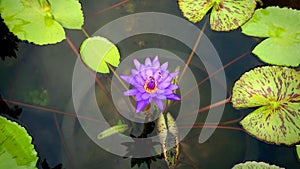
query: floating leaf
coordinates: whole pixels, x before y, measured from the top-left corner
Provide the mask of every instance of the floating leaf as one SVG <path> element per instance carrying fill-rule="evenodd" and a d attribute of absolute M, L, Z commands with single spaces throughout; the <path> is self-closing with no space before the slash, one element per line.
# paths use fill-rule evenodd
<path fill-rule="evenodd" d="M 269 7 L 265 9 L 260 9 L 256 10 L 252 18 L 246 23 L 242 27 L 242 32 L 247 35 L 261 37 L 269 37 L 257 45 L 252 52 L 256 55 L 263 61 L 270 64 L 289 66 L 298 66 L 300 63 L 300 11 L 286 8 L 273 7 Z"/>
<path fill-rule="evenodd" d="M 248 115 L 240 122 L 245 130 L 259 139 L 262 140 L 273 143 L 290 145 L 300 141 L 300 73 L 292 69 L 286 67 L 270 66 L 256 68 L 242 75 L 239 80 L 235 82 L 232 92 L 232 100 L 233 107 L 238 108 L 255 107 L 262 106 L 257 109 Z"/>
<path fill-rule="evenodd" d="M 126 124 L 119 124 L 121 125 L 116 125 L 109 128 L 101 132 L 97 137 L 98 139 L 102 139 L 112 135 L 114 134 L 126 132 L 124 131 L 128 130 L 128 125 Z"/>
<path fill-rule="evenodd" d="M 298 158 L 299 161 L 300 159 L 300 145 L 298 145 L 300 144 L 296 145 L 296 150 Z"/>
<path fill-rule="evenodd" d="M 120 62 L 120 54 L 117 47 L 111 42 L 107 39 L 103 37 L 98 36 L 94 36 L 84 40 L 80 48 L 80 52 L 82 59 L 86 65 L 96 72 L 104 73 L 108 73 L 110 72 L 106 62 L 112 65 L 113 66 L 117 67 Z"/>
<path fill-rule="evenodd" d="M 33 0 L 29 1 L 19 0 L 0 0 L 0 8 L 1 16 L 11 32 L 13 32 L 18 38 L 22 40 L 26 40 L 33 43 L 41 45 L 46 44 L 53 44 L 62 41 L 65 37 L 65 33 L 63 27 L 76 29 L 80 29 L 83 24 L 83 15 L 81 10 L 81 6 L 78 0 Z"/>
<path fill-rule="evenodd" d="M 163 114 L 164 113 L 161 113 L 158 119 L 157 123 L 157 130 L 159 134 L 160 140 L 162 147 L 165 161 L 166 161 L 169 167 L 170 168 L 174 168 L 178 160 L 179 154 L 179 150 L 178 133 L 178 129 L 174 119 L 169 112 L 166 116 L 167 120 L 167 124 Z"/>
<path fill-rule="evenodd" d="M 285 169 L 280 167 L 279 167 L 275 165 L 271 165 L 264 162 L 248 161 L 249 162 L 241 163 L 236 165 L 231 169 L 253 169 L 251 168 L 260 169 Z"/>
<path fill-rule="evenodd" d="M 0 168 L 3 169 L 35 169 L 37 160 L 38 160 L 37 153 L 34 148 L 34 147 L 31 143 L 32 139 L 28 134 L 25 128 L 24 128 L 16 123 L 9 120 L 5 118 L 0 116 L 0 152 Z"/>
<path fill-rule="evenodd" d="M 210 21 L 211 29 L 218 31 L 228 31 L 236 29 L 247 21 L 251 17 L 254 12 L 256 5 L 256 0 L 179 0 L 178 3 L 180 9 L 185 17 L 189 20 L 194 23 L 199 22 L 205 15 L 209 10 L 209 9 L 213 7 L 211 12 Z"/>

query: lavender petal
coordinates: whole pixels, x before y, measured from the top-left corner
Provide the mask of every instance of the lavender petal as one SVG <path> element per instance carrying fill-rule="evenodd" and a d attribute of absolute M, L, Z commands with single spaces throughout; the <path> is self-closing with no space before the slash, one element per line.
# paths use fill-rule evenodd
<path fill-rule="evenodd" d="M 145 108 L 148 103 L 149 105 L 149 102 L 144 100 L 140 100 L 142 101 L 138 101 L 136 104 L 136 113 L 138 113 Z"/>

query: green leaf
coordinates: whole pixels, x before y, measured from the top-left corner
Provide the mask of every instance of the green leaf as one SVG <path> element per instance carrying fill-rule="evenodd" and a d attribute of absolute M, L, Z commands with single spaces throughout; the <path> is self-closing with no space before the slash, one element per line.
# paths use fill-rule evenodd
<path fill-rule="evenodd" d="M 185 17 L 190 21 L 194 23 L 201 21 L 207 12 L 213 7 L 211 12 L 210 21 L 211 29 L 218 31 L 228 31 L 236 29 L 247 21 L 251 17 L 254 12 L 256 5 L 256 0 L 179 0 L 178 3 L 180 9 Z"/>
<path fill-rule="evenodd" d="M 300 63 L 300 50 L 299 52 L 300 44 L 300 11 L 286 8 L 273 7 L 269 7 L 265 9 L 260 9 L 256 10 L 252 18 L 246 23 L 242 27 L 242 32 L 247 35 L 261 37 L 269 37 L 265 40 L 260 43 L 260 44 L 256 46 L 252 52 L 256 55 L 263 61 L 270 64 L 289 66 L 298 66 Z"/>
<path fill-rule="evenodd" d="M 242 75 L 235 83 L 232 92 L 232 103 L 234 108 L 260 107 L 248 115 L 240 122 L 244 129 L 250 134 L 261 140 L 273 143 L 290 145 L 300 141 L 300 73 L 293 69 L 285 67 L 271 66 L 265 66 L 256 68 Z"/>
<path fill-rule="evenodd" d="M 104 73 L 109 73 L 110 71 L 106 63 L 108 63 L 116 67 L 119 65 L 120 61 L 120 54 L 117 47 L 111 42 L 107 39 L 103 37 L 98 36 L 94 36 L 84 40 L 80 48 L 80 53 L 83 61 L 88 67 L 97 72 Z"/>
<path fill-rule="evenodd" d="M 251 168 L 260 169 L 285 169 L 280 167 L 279 167 L 275 165 L 271 165 L 264 162 L 248 161 L 249 162 L 241 163 L 236 165 L 231 169 L 253 169 Z"/>
<path fill-rule="evenodd" d="M 178 4 L 180 9 L 185 17 L 190 21 L 194 23 L 201 21 L 208 11 L 214 4 L 214 1 L 216 0 L 178 0 Z"/>
<path fill-rule="evenodd" d="M 296 145 L 296 150 L 298 158 L 299 161 L 300 159 L 300 145 L 298 145 L 300 144 Z"/>
<path fill-rule="evenodd" d="M 114 134 L 126 132 L 124 131 L 128 130 L 128 125 L 126 124 L 119 124 L 121 125 L 116 125 L 109 128 L 105 130 L 100 133 L 99 134 L 97 137 L 98 139 L 102 139 L 110 136 Z"/>
<path fill-rule="evenodd" d="M 179 154 L 179 150 L 178 133 L 178 129 L 174 119 L 170 113 L 169 112 L 166 114 L 166 118 L 165 118 L 163 113 L 161 113 L 158 119 L 157 124 L 157 130 L 159 134 L 160 142 L 162 146 L 164 157 L 165 160 L 170 168 L 174 168 L 178 160 Z"/>
<path fill-rule="evenodd" d="M 217 3 L 214 6 L 211 13 L 210 20 L 211 29 L 213 30 L 220 31 L 228 31 L 236 29 L 242 25 L 251 18 L 253 14 L 256 7 L 256 1 L 254 0 L 225 0 Z"/>
<path fill-rule="evenodd" d="M 13 0 L 0 0 L 0 8 L 1 16 L 11 32 L 15 34 L 18 38 L 22 40 L 26 40 L 33 43 L 41 45 L 48 44 L 53 44 L 62 41 L 65 37 L 65 33 L 62 25 L 68 28 L 73 28 L 80 29 L 83 23 L 83 16 L 80 3 L 76 0 L 68 0 L 64 1 L 54 0 Z"/>
<path fill-rule="evenodd" d="M 34 148 L 34 147 L 31 143 L 32 139 L 28 134 L 25 128 L 24 128 L 16 123 L 9 120 L 5 118 L 0 116 L 0 152 L 0 168 L 3 169 L 9 169 L 7 168 L 16 169 L 35 169 L 37 160 L 38 160 L 37 153 Z"/>

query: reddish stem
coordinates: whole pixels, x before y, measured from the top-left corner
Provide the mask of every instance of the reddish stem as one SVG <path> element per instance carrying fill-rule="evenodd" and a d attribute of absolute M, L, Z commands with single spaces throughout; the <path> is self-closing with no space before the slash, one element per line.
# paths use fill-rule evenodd
<path fill-rule="evenodd" d="M 94 13 L 93 15 L 97 15 L 103 13 L 112 9 L 119 6 L 124 4 L 128 2 L 130 0 L 126 0 L 122 1 L 118 3 L 106 8 L 101 10 Z"/>
<path fill-rule="evenodd" d="M 55 113 L 69 116 L 77 118 L 79 118 L 91 121 L 98 123 L 103 123 L 102 121 L 95 119 L 84 116 L 78 115 L 74 113 L 70 113 L 57 110 L 43 107 L 39 106 L 36 106 L 24 103 L 19 102 L 6 99 L 1 99 L 4 101 L 8 103 L 9 103 L 25 107 L 35 109 L 44 111 L 51 112 Z"/>
<path fill-rule="evenodd" d="M 225 129 L 240 131 L 245 131 L 241 128 L 228 126 L 222 126 L 208 125 L 200 125 L 198 126 L 191 126 L 193 127 L 189 126 L 178 126 L 181 128 L 211 128 L 216 129 L 214 128 Z"/>

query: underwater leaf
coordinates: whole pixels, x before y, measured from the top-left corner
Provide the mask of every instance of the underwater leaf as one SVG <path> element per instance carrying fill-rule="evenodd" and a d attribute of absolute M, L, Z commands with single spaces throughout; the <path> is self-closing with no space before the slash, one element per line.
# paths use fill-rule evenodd
<path fill-rule="evenodd" d="M 285 169 L 280 167 L 279 167 L 275 165 L 271 165 L 264 162 L 248 161 L 244 163 L 236 164 L 235 167 L 234 165 L 232 169 L 254 169 L 252 168 L 259 169 Z"/>
<path fill-rule="evenodd" d="M 203 19 L 205 15 L 209 10 L 209 9 L 213 7 L 210 18 L 210 24 L 212 29 L 218 31 L 228 31 L 236 29 L 247 21 L 251 17 L 254 12 L 256 5 L 256 0 L 179 0 L 178 3 L 180 9 L 185 17 L 190 21 L 194 23 L 198 22 Z"/>
<path fill-rule="evenodd" d="M 217 31 L 228 31 L 236 29 L 242 25 L 247 21 L 250 19 L 253 14 L 256 7 L 256 1 L 254 0 L 224 0 L 215 4 L 213 8 L 211 13 L 210 20 L 211 29 Z"/>
<path fill-rule="evenodd" d="M 245 117 L 240 123 L 247 132 L 261 140 L 273 143 L 290 145 L 300 141 L 300 73 L 293 69 L 285 67 L 273 66 L 265 66 L 256 68 L 242 75 L 235 83 L 232 92 L 232 103 L 234 108 L 260 107 Z"/>
<path fill-rule="evenodd" d="M 299 161 L 300 159 L 300 145 L 298 145 L 300 144 L 296 145 L 296 150 L 298 158 Z"/>
<path fill-rule="evenodd" d="M 252 36 L 263 37 L 269 37 L 257 45 L 252 52 L 256 55 L 263 61 L 267 63 L 272 64 L 288 66 L 298 66 L 300 63 L 300 50 L 299 52 L 300 44 L 300 11 L 286 8 L 272 7 L 268 7 L 265 9 L 260 9 L 256 10 L 252 18 L 246 23 L 242 27 L 242 33 Z"/>
<path fill-rule="evenodd" d="M 213 0 L 178 0 L 178 4 L 180 9 L 185 17 L 190 21 L 194 23 L 201 21 L 202 19 L 211 7 L 213 6 L 214 2 Z"/>
<path fill-rule="evenodd" d="M 160 142 L 162 146 L 164 158 L 170 168 L 174 168 L 174 167 L 177 163 L 179 155 L 179 150 L 178 133 L 178 129 L 174 119 L 169 112 L 166 115 L 166 120 L 163 113 L 161 113 L 158 119 L 157 124 L 157 130 L 159 134 Z"/>
<path fill-rule="evenodd" d="M 0 168 L 3 169 L 11 168 L 14 169 L 35 169 L 37 160 L 38 160 L 37 153 L 34 148 L 35 147 L 31 144 L 32 138 L 28 134 L 26 130 L 26 129 L 19 125 L 15 122 L 13 122 L 1 116 L 0 117 Z"/>
<path fill-rule="evenodd" d="M 119 124 L 121 125 L 116 125 L 109 128 L 105 130 L 100 133 L 99 134 L 97 137 L 98 139 L 102 139 L 110 136 L 114 134 L 126 132 L 124 131 L 128 130 L 128 125 L 126 124 Z"/>
<path fill-rule="evenodd" d="M 53 44 L 62 41 L 65 37 L 65 33 L 62 25 L 68 28 L 75 28 L 80 29 L 83 23 L 83 16 L 80 3 L 76 0 L 61 1 L 55 0 L 33 0 L 29 1 L 19 0 L 0 0 L 0 8 L 1 16 L 11 32 L 15 34 L 18 38 L 22 40 L 26 40 L 33 43 L 41 45 L 48 44 Z"/>
<path fill-rule="evenodd" d="M 113 66 L 117 67 L 120 62 L 120 54 L 117 47 L 111 42 L 107 39 L 103 37 L 97 36 L 93 36 L 95 37 L 86 38 L 88 39 L 84 40 L 80 48 L 80 52 L 82 59 L 87 66 L 93 70 L 97 72 L 104 73 L 109 73 L 110 71 L 106 63 L 106 62 L 112 65 Z"/>

